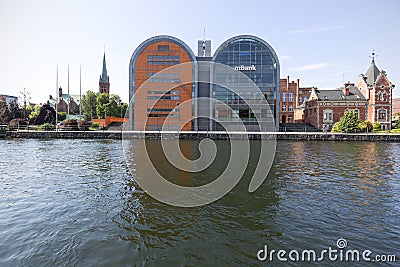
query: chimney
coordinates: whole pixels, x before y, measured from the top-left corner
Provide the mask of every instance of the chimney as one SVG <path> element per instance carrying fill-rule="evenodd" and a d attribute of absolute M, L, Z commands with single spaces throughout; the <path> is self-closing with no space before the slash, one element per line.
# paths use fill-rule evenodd
<path fill-rule="evenodd" d="M 63 96 L 62 95 L 62 87 L 59 87 L 59 97 Z"/>
<path fill-rule="evenodd" d="M 349 81 L 345 83 L 343 87 L 343 93 L 346 97 L 347 96 L 350 94 L 349 90 L 349 86 L 354 86 L 354 83 L 350 83 L 350 81 Z"/>

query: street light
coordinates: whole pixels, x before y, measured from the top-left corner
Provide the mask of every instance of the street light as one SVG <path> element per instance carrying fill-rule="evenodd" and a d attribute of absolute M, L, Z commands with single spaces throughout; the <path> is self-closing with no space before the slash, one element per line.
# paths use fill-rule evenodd
<path fill-rule="evenodd" d="M 31 93 L 27 91 L 25 87 L 24 86 L 24 90 L 22 91 L 20 91 L 20 93 L 23 97 L 24 105 L 24 120 L 26 120 L 26 112 L 27 96 Z M 29 96 L 28 100 L 32 99 Z"/>

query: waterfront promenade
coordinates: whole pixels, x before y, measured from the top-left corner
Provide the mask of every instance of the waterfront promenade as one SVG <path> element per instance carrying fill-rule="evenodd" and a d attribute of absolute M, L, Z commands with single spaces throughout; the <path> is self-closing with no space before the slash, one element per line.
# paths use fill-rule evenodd
<path fill-rule="evenodd" d="M 6 138 L 23 138 L 46 139 L 110 139 L 135 138 L 158 139 L 161 137 L 164 139 L 173 139 L 178 137 L 182 139 L 194 140 L 207 138 L 219 140 L 232 139 L 245 139 L 256 140 L 274 137 L 278 140 L 319 141 L 400 141 L 400 134 L 380 133 L 345 133 L 301 132 L 241 132 L 233 132 L 215 131 L 211 132 L 203 131 L 196 132 L 192 131 L 126 131 L 123 132 L 119 131 L 32 131 L 21 130 L 17 131 L 9 131 Z"/>

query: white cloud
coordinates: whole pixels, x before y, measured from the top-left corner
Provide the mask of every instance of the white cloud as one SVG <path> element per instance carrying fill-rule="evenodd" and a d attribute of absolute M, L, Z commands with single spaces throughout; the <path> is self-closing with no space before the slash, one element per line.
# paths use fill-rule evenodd
<path fill-rule="evenodd" d="M 303 71 L 314 70 L 326 68 L 330 66 L 330 64 L 326 63 L 314 63 L 316 64 L 311 64 L 300 66 L 294 68 L 294 71 Z"/>
<path fill-rule="evenodd" d="M 346 28 L 343 26 L 332 26 L 328 27 L 316 27 L 306 28 L 289 31 L 288 33 L 307 33 L 324 32 L 331 31 L 339 29 L 341 29 Z"/>
<path fill-rule="evenodd" d="M 290 59 L 290 56 L 280 56 L 279 59 L 279 61 L 281 61 L 285 60 Z"/>

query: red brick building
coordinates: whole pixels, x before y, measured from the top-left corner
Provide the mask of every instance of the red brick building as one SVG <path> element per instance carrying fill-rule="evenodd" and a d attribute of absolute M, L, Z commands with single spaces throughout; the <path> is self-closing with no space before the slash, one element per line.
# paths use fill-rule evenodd
<path fill-rule="evenodd" d="M 290 81 L 289 76 L 286 78 L 280 79 L 280 123 L 296 123 L 295 116 L 295 111 L 303 102 L 309 98 L 312 90 L 313 89 L 308 87 L 306 88 L 300 88 L 300 79 L 296 79 L 296 81 Z"/>
<path fill-rule="evenodd" d="M 391 129 L 392 105 L 392 91 L 395 86 L 388 80 L 387 75 L 385 71 L 379 71 L 375 64 L 374 53 L 372 54 L 373 58 L 371 64 L 365 75 L 361 74 L 358 81 L 357 86 L 361 91 L 368 102 L 367 119 L 373 123 L 378 122 L 383 130 Z"/>
<path fill-rule="evenodd" d="M 334 123 L 340 120 L 340 119 L 344 114 L 346 110 L 354 110 L 360 120 L 366 120 L 367 101 L 359 89 L 352 84 L 348 82 L 342 88 L 333 90 L 313 90 L 308 101 L 304 106 L 303 110 L 305 123 L 309 123 L 320 130 L 325 126 L 328 130 L 332 128 Z"/>
<path fill-rule="evenodd" d="M 391 129 L 392 105 L 392 92 L 394 85 L 388 79 L 385 71 L 379 71 L 375 64 L 374 53 L 371 64 L 366 73 L 360 75 L 357 85 L 353 83 L 348 82 L 341 88 L 333 90 L 321 90 L 313 89 L 309 98 L 306 102 L 299 106 L 295 111 L 295 121 L 309 123 L 320 130 L 325 126 L 330 130 L 334 123 L 338 122 L 346 110 L 354 110 L 361 121 L 368 120 L 373 123 L 377 122 L 381 125 L 381 129 L 386 130 Z"/>
<path fill-rule="evenodd" d="M 280 123 L 293 123 L 294 121 L 294 110 L 297 106 L 297 96 L 299 89 L 299 78 L 295 81 L 290 82 L 289 77 L 289 76 L 285 79 L 280 79 Z"/>

